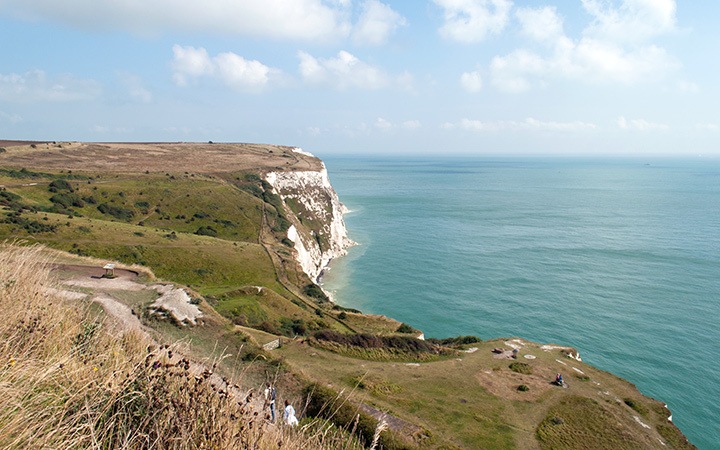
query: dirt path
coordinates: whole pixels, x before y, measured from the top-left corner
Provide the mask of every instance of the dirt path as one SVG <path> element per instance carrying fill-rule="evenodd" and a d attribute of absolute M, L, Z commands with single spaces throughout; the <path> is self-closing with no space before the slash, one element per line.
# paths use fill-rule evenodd
<path fill-rule="evenodd" d="M 101 305 L 107 314 L 113 318 L 118 323 L 119 327 L 122 331 L 136 331 L 141 333 L 150 340 L 153 340 L 149 333 L 147 332 L 137 316 L 132 311 L 129 307 L 106 293 L 100 293 L 93 296 L 91 300 Z"/>
<path fill-rule="evenodd" d="M 144 290 L 153 290 L 160 295 L 159 300 L 165 298 L 185 300 L 186 296 L 177 295 L 180 290 L 169 284 L 158 284 L 146 285 L 137 281 L 138 273 L 129 270 L 115 269 L 116 278 L 103 278 L 104 270 L 100 267 L 76 265 L 57 265 L 53 269 L 61 272 L 66 280 L 61 283 L 68 289 L 61 290 L 57 293 L 70 300 L 80 300 L 90 297 L 91 301 L 100 305 L 111 320 L 116 333 L 134 332 L 139 333 L 147 339 L 155 349 L 150 354 L 158 363 L 175 365 L 183 361 L 191 360 L 179 350 L 178 345 L 162 345 L 154 339 L 150 329 L 144 325 L 130 307 L 112 295 L 121 292 L 138 292 Z M 193 360 L 190 365 L 193 376 L 206 378 L 220 392 L 224 391 L 228 395 L 246 404 L 253 411 L 263 415 L 263 400 L 260 395 L 251 395 L 253 389 L 242 387 L 214 372 L 214 368 Z M 92 293 L 75 291 L 79 288 Z M 188 305 L 196 309 L 195 305 Z"/>

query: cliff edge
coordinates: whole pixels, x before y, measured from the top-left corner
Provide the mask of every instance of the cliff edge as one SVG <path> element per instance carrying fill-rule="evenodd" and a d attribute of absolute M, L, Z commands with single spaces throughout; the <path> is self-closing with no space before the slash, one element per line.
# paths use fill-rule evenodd
<path fill-rule="evenodd" d="M 347 248 L 354 244 L 348 237 L 343 215 L 346 209 L 339 199 L 337 194 L 330 183 L 325 165 L 321 162 L 320 170 L 311 171 L 269 172 L 264 177 L 282 199 L 284 206 L 291 212 L 290 216 L 292 224 L 287 231 L 287 238 L 292 241 L 297 252 L 297 259 L 303 270 L 316 284 L 322 272 L 333 259 L 345 255 Z M 310 157 L 314 156 L 299 149 L 292 150 Z"/>

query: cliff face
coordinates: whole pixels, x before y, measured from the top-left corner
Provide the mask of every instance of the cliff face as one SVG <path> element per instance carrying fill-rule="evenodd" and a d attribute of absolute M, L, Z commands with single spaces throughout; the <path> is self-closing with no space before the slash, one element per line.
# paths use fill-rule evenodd
<path fill-rule="evenodd" d="M 346 249 L 354 243 L 348 238 L 343 216 L 346 209 L 339 199 L 329 181 L 326 168 L 323 163 L 319 171 L 272 172 L 266 173 L 266 181 L 271 184 L 276 193 L 281 197 L 289 220 L 292 224 L 288 230 L 287 236 L 294 244 L 298 260 L 303 270 L 315 282 L 332 259 L 346 254 Z"/>

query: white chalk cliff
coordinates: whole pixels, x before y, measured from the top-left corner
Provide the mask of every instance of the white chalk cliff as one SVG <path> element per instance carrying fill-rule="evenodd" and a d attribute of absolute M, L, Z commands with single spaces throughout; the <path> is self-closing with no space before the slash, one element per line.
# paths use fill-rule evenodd
<path fill-rule="evenodd" d="M 283 201 L 288 220 L 292 223 L 286 235 L 294 244 L 298 260 L 304 272 L 315 282 L 332 259 L 346 254 L 347 248 L 355 244 L 348 238 L 343 216 L 346 209 L 339 199 L 329 181 L 327 171 L 323 163 L 321 171 L 270 172 L 266 174 L 266 179 Z"/>

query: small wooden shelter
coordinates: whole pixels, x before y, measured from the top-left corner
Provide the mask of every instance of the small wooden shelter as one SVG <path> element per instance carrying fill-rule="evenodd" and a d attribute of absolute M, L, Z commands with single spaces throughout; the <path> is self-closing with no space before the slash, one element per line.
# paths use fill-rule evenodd
<path fill-rule="evenodd" d="M 115 278 L 114 270 L 116 265 L 112 263 L 108 263 L 104 265 L 103 269 L 105 270 L 105 275 L 104 273 L 103 277 L 108 278 Z"/>

